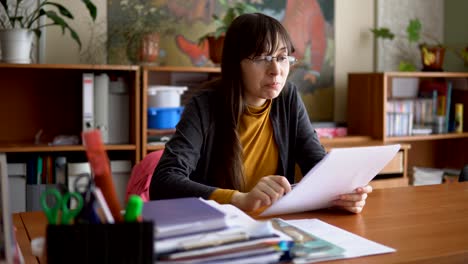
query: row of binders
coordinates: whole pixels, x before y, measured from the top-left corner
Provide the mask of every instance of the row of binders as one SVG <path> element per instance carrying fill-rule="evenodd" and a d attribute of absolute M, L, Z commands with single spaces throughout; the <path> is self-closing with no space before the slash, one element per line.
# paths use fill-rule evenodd
<path fill-rule="evenodd" d="M 281 261 L 292 261 L 299 263 L 303 260 L 312 261 L 325 260 L 342 256 L 344 249 L 289 225 L 285 221 L 278 219 L 263 221 L 256 221 L 232 205 L 221 205 L 213 201 L 208 201 L 198 198 L 179 198 L 163 200 L 151 201 L 144 203 L 142 215 L 143 219 L 154 223 L 154 245 L 155 259 L 156 263 L 175 264 L 218 263 L 277 263 Z"/>
<path fill-rule="evenodd" d="M 83 122 L 82 126 L 84 131 L 92 129 L 100 129 L 104 144 L 124 144 L 129 142 L 130 99 L 127 85 L 122 77 L 109 76 L 105 73 L 98 74 L 88 73 L 83 73 L 82 96 Z"/>

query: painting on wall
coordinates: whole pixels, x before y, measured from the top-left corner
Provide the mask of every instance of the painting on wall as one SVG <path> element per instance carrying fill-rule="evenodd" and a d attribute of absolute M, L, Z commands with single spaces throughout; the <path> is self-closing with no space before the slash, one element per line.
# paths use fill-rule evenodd
<path fill-rule="evenodd" d="M 209 59 L 207 45 L 199 45 L 198 41 L 201 36 L 216 29 L 212 18 L 213 14 L 221 15 L 224 11 L 222 5 L 216 0 L 108 0 L 108 63 L 113 64 L 141 64 L 141 54 L 137 53 L 140 37 L 157 39 L 159 47 L 154 64 L 172 66 L 215 66 Z M 298 86 L 312 121 L 333 121 L 335 47 L 334 26 L 334 0 L 249 0 L 260 12 L 276 18 L 284 25 L 292 37 L 296 50 L 294 54 L 300 62 L 291 69 L 289 79 Z M 159 31 L 158 37 L 154 37 L 151 31 Z"/>

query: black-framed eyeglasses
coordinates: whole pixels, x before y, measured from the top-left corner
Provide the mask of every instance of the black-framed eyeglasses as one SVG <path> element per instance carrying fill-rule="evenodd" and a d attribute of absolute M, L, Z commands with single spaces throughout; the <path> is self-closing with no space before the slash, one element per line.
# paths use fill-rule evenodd
<path fill-rule="evenodd" d="M 274 58 L 281 66 L 292 65 L 298 60 L 295 57 L 291 56 L 284 55 L 276 56 L 268 56 L 270 55 L 262 56 L 264 55 L 260 56 L 248 57 L 247 59 L 251 60 L 254 63 L 260 65 L 266 66 L 270 65 L 273 61 Z"/>

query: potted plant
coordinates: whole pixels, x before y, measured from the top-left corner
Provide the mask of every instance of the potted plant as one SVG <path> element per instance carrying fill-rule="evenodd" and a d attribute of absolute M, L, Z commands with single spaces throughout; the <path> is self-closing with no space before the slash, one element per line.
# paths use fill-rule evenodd
<path fill-rule="evenodd" d="M 421 52 L 421 61 L 423 66 L 423 70 L 432 71 L 441 71 L 446 47 L 439 41 L 431 35 L 424 35 L 426 41 L 420 43 L 422 36 L 422 25 L 419 19 L 416 18 L 409 21 L 406 30 L 407 36 L 398 36 L 406 38 L 409 46 L 414 45 L 418 45 Z M 389 28 L 385 27 L 373 28 L 371 31 L 375 37 L 385 39 L 393 40 L 397 35 L 392 32 Z M 417 68 L 414 63 L 406 61 L 401 61 L 399 65 L 399 71 L 416 71 Z"/>
<path fill-rule="evenodd" d="M 67 21 L 75 19 L 72 14 L 64 5 L 48 0 L 38 1 L 37 5 L 31 1 L 17 0 L 10 1 L 6 0 L 0 0 L 0 36 L 2 52 L 2 59 L 4 62 L 21 63 L 30 63 L 30 57 L 29 59 L 33 37 L 33 33 L 39 38 L 41 34 L 42 27 L 57 26 L 61 27 L 63 33 L 68 30 L 70 35 L 81 48 L 81 41 L 76 31 L 71 27 Z M 91 0 L 81 0 L 86 7 L 94 22 L 97 15 L 97 9 Z M 39 19 L 45 16 L 51 20 L 42 25 L 38 23 Z"/>
<path fill-rule="evenodd" d="M 219 2 L 225 11 L 223 18 L 216 15 L 212 16 L 216 25 L 216 29 L 213 31 L 206 34 L 199 38 L 200 45 L 205 45 L 208 41 L 210 58 L 215 64 L 219 64 L 221 62 L 223 43 L 224 45 L 224 37 L 225 33 L 230 25 L 234 19 L 240 15 L 248 13 L 253 13 L 258 11 L 256 7 L 246 2 L 237 2 L 232 6 L 225 0 L 219 0 Z"/>
<path fill-rule="evenodd" d="M 162 3 L 154 3 L 154 1 L 140 0 L 122 0 L 117 2 L 119 3 L 111 7 L 118 16 L 114 16 L 109 22 L 109 58 L 111 63 L 152 64 L 159 64 L 159 43 L 166 36 L 175 32 L 176 17 L 171 13 L 167 5 Z M 119 50 L 125 50 L 125 53 L 119 52 Z"/>

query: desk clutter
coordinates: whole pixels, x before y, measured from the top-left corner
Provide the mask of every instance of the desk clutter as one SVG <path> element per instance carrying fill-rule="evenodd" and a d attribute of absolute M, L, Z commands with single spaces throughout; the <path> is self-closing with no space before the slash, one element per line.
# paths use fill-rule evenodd
<path fill-rule="evenodd" d="M 140 222 L 143 203 L 141 197 L 133 196 L 129 198 L 124 216 L 121 215 L 120 203 L 117 197 L 110 169 L 110 163 L 103 145 L 101 134 L 100 130 L 83 131 L 83 140 L 88 158 L 94 177 L 87 174 L 80 174 L 73 182 L 72 191 L 53 188 L 48 189 L 41 194 L 40 203 L 49 223 L 46 231 L 45 250 L 47 263 L 153 263 L 153 222 Z"/>
<path fill-rule="evenodd" d="M 289 225 L 281 219 L 275 219 L 267 221 L 256 221 L 232 205 L 221 205 L 213 201 L 207 201 L 200 198 L 178 198 L 164 200 L 150 201 L 146 202 L 143 207 L 142 218 L 146 221 L 153 221 L 155 225 L 154 234 L 154 258 L 157 263 L 179 263 L 183 264 L 206 263 L 276 263 L 282 261 L 300 260 L 323 259 L 341 256 L 344 250 L 340 247 Z"/>
<path fill-rule="evenodd" d="M 75 178 L 73 190 L 48 189 L 41 194 L 40 203 L 49 223 L 46 230 L 45 247 L 42 251 L 48 263 L 156 263 L 175 264 L 220 263 L 278 263 L 282 262 L 303 263 L 358 256 L 349 245 L 345 246 L 328 241 L 286 221 L 278 218 L 262 221 L 256 221 L 236 207 L 228 204 L 221 205 L 216 202 L 193 197 L 150 201 L 144 203 L 141 197 L 134 195 L 130 197 L 123 213 L 115 193 L 108 159 L 99 130 L 83 131 L 83 141 L 94 177 L 84 174 Z M 374 243 L 373 248 L 359 254 L 375 254 L 395 251 L 393 249 Z M 364 248 L 373 242 L 360 238 Z M 360 241 L 353 238 L 347 241 Z M 338 233 L 337 237 L 346 236 Z"/>

